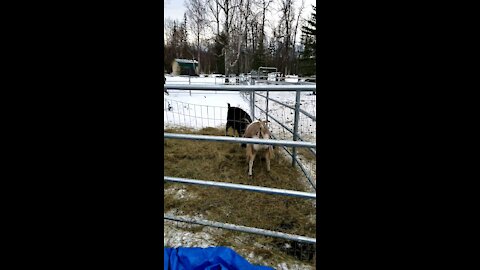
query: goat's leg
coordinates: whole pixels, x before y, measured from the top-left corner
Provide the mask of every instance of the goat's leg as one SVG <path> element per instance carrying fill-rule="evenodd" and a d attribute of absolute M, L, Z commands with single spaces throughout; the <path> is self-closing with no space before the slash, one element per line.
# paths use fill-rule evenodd
<path fill-rule="evenodd" d="M 247 170 L 247 174 L 249 171 L 249 164 L 250 158 L 252 154 L 250 146 L 247 145 L 246 150 L 246 156 Z"/>
<path fill-rule="evenodd" d="M 251 153 L 253 154 L 249 157 L 249 170 L 248 175 L 251 176 L 252 176 L 252 169 L 255 157 L 255 153 Z"/>

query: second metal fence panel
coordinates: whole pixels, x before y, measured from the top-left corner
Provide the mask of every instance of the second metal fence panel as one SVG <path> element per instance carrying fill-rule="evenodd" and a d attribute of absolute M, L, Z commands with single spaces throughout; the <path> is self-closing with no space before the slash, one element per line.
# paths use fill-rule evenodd
<path fill-rule="evenodd" d="M 235 137 L 216 136 L 204 135 L 180 134 L 176 133 L 164 133 L 164 138 L 169 139 L 182 139 L 191 140 L 214 141 L 220 142 L 239 143 L 272 145 L 286 146 L 293 147 L 307 147 L 316 148 L 316 144 L 311 142 L 291 141 L 282 140 L 264 139 L 258 139 Z"/>
<path fill-rule="evenodd" d="M 193 179 L 183 178 L 164 176 L 164 181 L 180 183 L 206 186 L 210 186 L 222 188 L 242 190 L 264 193 L 269 194 L 289 196 L 302 198 L 309 199 L 316 199 L 316 194 L 291 190 L 263 187 L 249 185 L 228 183 L 222 182 Z"/>

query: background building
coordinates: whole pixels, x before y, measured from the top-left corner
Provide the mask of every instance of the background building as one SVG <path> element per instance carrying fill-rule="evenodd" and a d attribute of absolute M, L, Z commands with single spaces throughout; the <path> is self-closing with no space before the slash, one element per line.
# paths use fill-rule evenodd
<path fill-rule="evenodd" d="M 199 63 L 195 60 L 181 59 L 175 59 L 172 63 L 172 75 L 176 76 L 179 75 L 188 75 L 192 76 L 194 75 L 198 75 L 199 72 L 198 67 Z"/>

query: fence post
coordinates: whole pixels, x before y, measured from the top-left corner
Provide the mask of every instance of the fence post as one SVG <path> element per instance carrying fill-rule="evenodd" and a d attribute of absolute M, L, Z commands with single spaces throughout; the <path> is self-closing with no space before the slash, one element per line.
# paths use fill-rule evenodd
<path fill-rule="evenodd" d="M 253 91 L 249 92 L 251 93 L 251 109 L 252 117 L 252 121 L 255 121 L 255 92 Z"/>
<path fill-rule="evenodd" d="M 252 93 L 252 121 L 255 121 L 255 91 L 250 92 Z"/>
<path fill-rule="evenodd" d="M 295 112 L 294 119 L 294 127 L 293 140 L 296 141 L 298 140 L 298 133 L 299 117 L 300 111 L 299 113 L 300 103 L 300 93 L 302 93 L 298 90 L 296 90 Z M 296 147 L 293 147 L 292 160 L 292 166 L 296 165 L 295 164 L 296 157 L 297 153 L 297 151 Z"/>
<path fill-rule="evenodd" d="M 269 91 L 267 88 L 266 99 L 266 121 L 268 121 L 269 104 Z"/>

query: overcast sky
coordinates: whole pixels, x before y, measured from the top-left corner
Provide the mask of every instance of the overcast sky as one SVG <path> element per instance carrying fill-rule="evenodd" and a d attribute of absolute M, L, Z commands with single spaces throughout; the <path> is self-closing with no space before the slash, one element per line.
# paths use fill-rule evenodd
<path fill-rule="evenodd" d="M 164 17 L 167 18 L 179 20 L 183 20 L 183 15 L 186 9 L 184 5 L 184 0 L 164 0 Z"/>
<path fill-rule="evenodd" d="M 186 0 L 164 0 L 164 19 L 168 18 L 178 20 L 183 22 L 183 17 L 186 10 L 184 2 Z M 309 19 L 311 14 L 313 10 L 312 5 L 316 5 L 316 0 L 305 0 L 304 10 L 302 12 L 302 18 Z M 267 13 L 267 20 L 271 21 L 272 23 L 276 24 L 278 19 L 281 15 L 272 13 L 270 14 Z M 294 0 L 295 13 L 296 12 L 302 0 Z M 267 24 L 267 32 L 270 27 Z M 300 32 L 297 37 L 299 39 Z M 273 12 L 273 9 L 268 8 Z"/>

